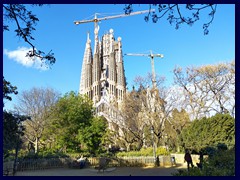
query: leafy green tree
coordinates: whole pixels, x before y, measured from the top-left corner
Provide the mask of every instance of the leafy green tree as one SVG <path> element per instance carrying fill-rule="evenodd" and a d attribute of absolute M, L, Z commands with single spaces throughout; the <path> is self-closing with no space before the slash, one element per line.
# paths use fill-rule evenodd
<path fill-rule="evenodd" d="M 22 124 L 22 122 L 28 118 L 28 117 L 17 114 L 13 114 L 10 112 L 4 111 L 3 114 L 3 156 L 4 160 L 13 155 L 13 157 L 10 157 L 14 159 L 13 170 L 13 174 L 17 173 L 16 172 L 16 165 L 18 157 L 18 153 L 23 143 L 22 138 L 22 137 L 24 134 L 24 128 Z"/>
<path fill-rule="evenodd" d="M 183 130 L 181 134 L 181 138 L 183 139 L 183 144 L 181 145 L 186 148 L 198 151 L 211 147 L 217 147 L 218 144 L 223 144 L 227 145 L 228 148 L 235 146 L 235 119 L 228 114 L 216 114 L 216 115 L 210 118 L 203 118 L 199 120 L 194 120 L 189 127 Z"/>
<path fill-rule="evenodd" d="M 18 153 L 22 144 L 22 137 L 24 134 L 24 128 L 22 124 L 23 121 L 27 119 L 27 117 L 18 114 L 14 114 L 11 112 L 7 112 L 5 109 L 3 112 L 3 156 L 4 160 L 10 156 L 12 151 L 15 151 L 14 156 L 14 165 L 13 172 L 15 175 L 16 169 L 16 162 L 18 157 Z M 12 101 L 10 94 L 18 94 L 17 89 L 14 85 L 13 87 L 10 82 L 6 81 L 3 76 L 3 101 L 6 100 Z M 3 108 L 4 107 L 4 103 L 3 104 Z"/>
<path fill-rule="evenodd" d="M 17 115 L 12 114 L 11 112 L 7 112 L 5 109 L 3 112 L 3 148 L 4 158 L 8 156 L 9 156 L 9 151 L 15 149 L 16 145 L 19 144 L 20 144 L 19 138 L 22 134 L 23 133 L 23 129 L 21 125 L 22 119 L 22 117 Z M 17 94 L 17 87 L 12 85 L 12 84 L 3 77 L 3 101 L 6 100 L 11 101 L 12 99 L 10 95 L 13 94 Z M 3 107 L 4 107 L 4 103 L 3 103 Z"/>
<path fill-rule="evenodd" d="M 78 151 L 82 148 L 78 137 L 79 130 L 91 126 L 91 119 L 93 119 L 93 113 L 94 111 L 92 101 L 85 96 L 80 95 L 74 92 L 71 92 L 66 94 L 61 98 L 58 101 L 53 107 L 51 111 L 50 121 L 47 128 L 44 132 L 44 138 L 47 143 L 48 139 L 48 144 L 53 148 L 64 151 L 64 152 L 69 151 Z"/>
<path fill-rule="evenodd" d="M 14 94 L 16 95 L 18 94 L 17 87 L 12 85 L 10 85 L 12 84 L 8 81 L 3 77 L 3 100 L 7 100 L 11 101 L 12 99 L 10 95 L 10 94 Z M 4 107 L 4 102 L 3 105 Z"/>
<path fill-rule="evenodd" d="M 103 145 L 105 135 L 107 131 L 107 129 L 106 131 L 108 125 L 106 120 L 100 117 L 95 117 L 91 119 L 90 122 L 91 125 L 79 130 L 78 135 L 78 137 L 82 145 L 85 146 L 86 150 L 92 154 L 97 154 L 104 150 L 102 145 Z"/>
<path fill-rule="evenodd" d="M 11 112 L 4 111 L 3 114 L 3 148 L 4 158 L 8 157 L 11 150 L 19 149 L 22 142 L 21 137 L 22 136 L 23 136 L 24 127 L 23 127 L 22 123 L 26 118 L 25 116 L 21 116 L 16 114 L 9 113 Z"/>

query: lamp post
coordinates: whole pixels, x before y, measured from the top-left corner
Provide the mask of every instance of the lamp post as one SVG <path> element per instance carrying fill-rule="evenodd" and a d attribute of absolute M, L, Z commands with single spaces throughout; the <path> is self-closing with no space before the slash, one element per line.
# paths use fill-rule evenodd
<path fill-rule="evenodd" d="M 154 133 L 154 128 L 152 125 L 150 131 L 151 132 L 152 140 L 153 151 L 154 163 L 155 167 L 157 165 L 156 152 L 154 144 L 154 135 L 153 137 Z"/>

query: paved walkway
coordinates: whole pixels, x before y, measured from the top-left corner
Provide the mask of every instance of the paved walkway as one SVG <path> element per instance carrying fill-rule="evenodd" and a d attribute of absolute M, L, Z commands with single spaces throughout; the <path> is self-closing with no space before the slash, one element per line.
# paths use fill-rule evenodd
<path fill-rule="evenodd" d="M 64 168 L 50 169 L 42 170 L 28 171 L 18 172 L 14 175 L 17 176 L 172 176 L 172 172 L 177 172 L 178 169 L 185 169 L 187 168 L 186 164 L 179 164 L 179 165 L 171 167 L 114 167 L 106 169 L 104 172 L 98 172 L 98 170 L 92 168 L 74 169 Z"/>

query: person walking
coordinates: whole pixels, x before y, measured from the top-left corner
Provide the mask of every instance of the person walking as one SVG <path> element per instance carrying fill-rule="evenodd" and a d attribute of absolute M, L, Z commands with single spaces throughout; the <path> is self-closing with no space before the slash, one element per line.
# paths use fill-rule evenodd
<path fill-rule="evenodd" d="M 192 158 L 188 150 L 186 150 L 184 158 L 184 162 L 187 162 L 187 167 L 189 172 L 190 164 L 193 169 L 194 166 L 193 165 Z"/>
<path fill-rule="evenodd" d="M 203 163 L 203 152 L 201 150 L 199 153 L 199 163 L 196 163 L 198 167 L 198 168 L 202 169 Z"/>

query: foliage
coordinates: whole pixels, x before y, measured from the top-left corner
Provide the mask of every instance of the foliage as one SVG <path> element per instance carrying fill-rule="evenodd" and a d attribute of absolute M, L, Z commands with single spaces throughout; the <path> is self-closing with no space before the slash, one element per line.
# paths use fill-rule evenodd
<path fill-rule="evenodd" d="M 179 153 L 180 149 L 180 144 L 181 139 L 179 139 L 179 136 L 184 128 L 186 128 L 190 123 L 190 119 L 188 113 L 183 109 L 180 111 L 177 110 L 179 109 L 173 109 L 172 113 L 171 111 L 171 116 L 168 117 L 166 122 L 165 123 L 165 127 L 164 132 L 167 136 L 165 140 L 165 141 L 168 146 L 170 151 L 174 151 L 174 152 L 178 151 Z"/>
<path fill-rule="evenodd" d="M 59 97 L 59 93 L 53 89 L 51 88 L 35 88 L 35 87 L 27 91 L 23 91 L 18 97 L 18 103 L 19 104 L 15 105 L 15 110 L 27 116 L 31 116 L 31 119 L 24 121 L 24 125 L 26 129 L 25 134 L 25 138 L 27 142 L 32 144 L 36 147 L 34 147 L 36 153 L 37 153 L 39 148 L 39 144 L 42 138 L 44 129 L 48 126 L 48 118 L 50 115 L 50 110 L 51 108 L 56 102 Z"/>
<path fill-rule="evenodd" d="M 218 144 L 223 144 L 227 145 L 228 148 L 235 146 L 235 119 L 228 114 L 218 114 L 210 118 L 203 118 L 199 120 L 194 120 L 189 127 L 183 130 L 181 134 L 181 138 L 183 139 L 183 144 L 182 144 L 185 148 L 192 149 L 193 149 L 199 152 L 202 148 L 206 150 L 211 148 L 209 147 L 217 147 Z"/>
<path fill-rule="evenodd" d="M 105 119 L 104 119 L 100 117 L 95 117 L 90 120 L 90 122 L 91 124 L 83 129 L 79 129 L 78 136 L 78 137 L 80 141 L 86 148 L 91 154 L 98 154 L 103 151 L 102 146 L 101 146 L 104 140 L 104 135 L 106 134 L 106 130 L 108 125 Z"/>
<path fill-rule="evenodd" d="M 134 144 L 139 144 L 140 148 L 138 149 L 140 149 L 143 143 L 144 138 L 145 139 L 144 134 L 145 136 L 144 127 L 145 127 L 147 123 L 143 121 L 141 116 L 140 115 L 142 107 L 141 105 L 144 97 L 143 96 L 140 92 L 137 92 L 133 90 L 133 91 L 126 95 L 121 111 L 124 115 L 125 121 L 122 127 L 120 127 L 121 129 L 121 134 L 120 135 L 120 131 L 115 133 L 117 136 L 119 140 L 118 144 L 121 144 L 121 147 L 123 147 L 127 149 L 127 151 L 130 151 L 131 147 Z"/>
<path fill-rule="evenodd" d="M 146 77 L 142 77 L 138 76 L 135 80 L 136 85 L 139 86 L 137 90 L 133 89 L 126 97 L 123 105 L 121 110 L 124 115 L 125 122 L 121 131 L 125 134 L 118 139 L 125 141 L 123 142 L 128 152 L 132 146 L 133 147 L 138 150 L 145 146 L 149 146 L 152 140 L 153 139 L 155 147 L 159 146 L 161 142 L 160 140 L 163 136 L 163 125 L 165 120 L 164 113 L 164 107 L 165 103 L 160 96 L 160 90 L 153 88 L 143 86 L 147 84 L 147 82 L 151 81 L 151 76 Z M 157 84 L 159 85 L 163 82 L 163 78 L 157 78 Z M 152 139 L 150 135 L 150 127 L 153 127 L 153 135 Z"/>
<path fill-rule="evenodd" d="M 34 38 L 32 34 L 34 30 L 35 32 L 35 26 L 39 20 L 36 15 L 33 14 L 31 10 L 28 9 L 27 5 L 23 4 L 3 4 L 3 29 L 4 31 L 8 31 L 10 30 L 8 25 L 6 24 L 10 22 L 13 22 L 15 23 L 17 27 L 14 31 L 15 32 L 17 37 L 21 38 L 23 40 L 29 45 L 31 46 L 32 50 L 27 53 L 27 57 L 29 57 L 33 59 L 36 57 L 41 59 L 42 63 L 49 63 L 49 66 L 50 65 L 54 64 L 56 60 L 52 51 L 48 52 L 47 54 L 41 50 L 37 50 L 36 46 L 31 42 L 35 39 Z M 42 4 L 34 4 L 31 6 L 42 6 Z"/>
<path fill-rule="evenodd" d="M 17 95 L 18 94 L 17 87 L 12 85 L 10 85 L 12 84 L 8 81 L 3 77 L 3 99 L 5 99 L 10 101 L 13 99 L 8 95 L 13 94 Z M 4 104 L 3 105 L 4 107 Z"/>
<path fill-rule="evenodd" d="M 151 147 L 147 147 L 149 148 L 143 148 L 139 151 L 135 151 L 123 152 L 119 152 L 115 155 L 119 157 L 128 156 L 153 156 L 153 148 Z M 169 155 L 169 152 L 165 149 L 167 148 L 159 147 L 157 148 L 156 149 L 156 154 L 157 156 L 162 155 Z"/>
<path fill-rule="evenodd" d="M 206 160 L 204 160 L 203 166 L 202 170 L 196 167 L 192 169 L 190 168 L 189 172 L 186 170 L 180 170 L 176 173 L 173 173 L 174 176 L 235 176 L 235 148 L 233 148 L 229 150 L 219 150 L 215 153 L 213 157 Z"/>
<path fill-rule="evenodd" d="M 13 112 L 7 112 L 5 109 L 3 112 L 3 155 L 4 159 L 7 158 L 9 158 L 10 154 L 13 154 L 13 150 L 15 150 L 15 156 L 17 156 L 17 153 L 22 143 L 21 137 L 24 135 L 24 127 L 22 126 L 22 122 L 28 118 L 28 117 L 22 115 L 11 113 Z M 12 99 L 10 96 L 10 94 L 17 94 L 17 88 L 16 86 L 12 86 L 10 82 L 6 81 L 4 77 L 3 78 L 3 101 L 6 100 L 7 100 L 11 101 Z"/>
<path fill-rule="evenodd" d="M 25 151 L 26 152 L 23 152 L 19 153 L 19 157 L 17 158 L 22 159 L 32 159 L 47 158 L 56 158 L 69 157 L 68 155 L 61 152 L 56 152 L 52 150 L 48 149 L 50 150 L 39 151 L 38 153 L 29 153 Z"/>
<path fill-rule="evenodd" d="M 235 61 L 225 63 L 220 63 L 213 65 L 207 65 L 196 67 L 188 67 L 184 69 L 180 67 L 176 67 L 173 71 L 174 75 L 174 82 L 178 89 L 176 93 L 178 93 L 175 98 L 177 102 L 177 107 L 185 109 L 189 112 L 191 119 L 198 119 L 203 117 L 208 116 L 213 113 L 230 113 L 234 118 L 235 114 Z"/>
<path fill-rule="evenodd" d="M 204 35 L 207 35 L 209 32 L 208 27 L 209 29 L 210 24 L 213 22 L 217 7 L 217 5 L 215 4 L 149 4 L 149 11 L 148 15 L 144 18 L 147 23 L 151 17 L 153 23 L 156 23 L 165 16 L 167 16 L 167 19 L 171 25 L 175 25 L 175 28 L 178 29 L 182 24 L 186 24 L 190 26 L 192 26 L 196 21 L 200 20 L 200 12 L 203 11 L 204 13 L 204 9 L 205 9 L 209 10 L 208 14 L 210 17 L 210 21 L 206 23 L 203 24 Z M 126 4 L 124 10 L 126 14 L 130 14 L 133 10 L 133 5 L 131 4 Z M 157 11 L 152 11 L 153 8 L 157 7 Z"/>
<path fill-rule="evenodd" d="M 79 138 L 78 139 L 79 130 L 91 126 L 91 120 L 93 117 L 93 109 L 92 102 L 85 96 L 80 95 L 74 92 L 70 92 L 65 94 L 62 98 L 60 98 L 51 110 L 51 114 L 49 118 L 50 120 L 48 127 L 44 132 L 44 138 L 48 143 L 48 147 L 60 150 L 64 152 L 71 152 L 80 151 L 81 148 Z"/>
<path fill-rule="evenodd" d="M 22 122 L 27 118 L 26 116 L 22 116 L 17 114 L 13 114 L 6 111 L 3 111 L 3 148 L 4 158 L 5 158 L 9 156 L 12 150 L 18 150 L 20 147 L 22 143 L 21 137 L 24 135 L 24 129 L 22 125 Z"/>

